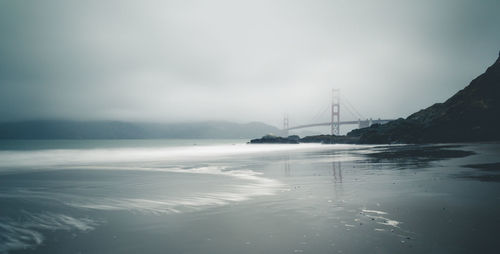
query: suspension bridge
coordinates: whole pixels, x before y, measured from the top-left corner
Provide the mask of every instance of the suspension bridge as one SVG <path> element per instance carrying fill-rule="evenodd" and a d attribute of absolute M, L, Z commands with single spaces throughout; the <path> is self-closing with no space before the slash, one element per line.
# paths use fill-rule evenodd
<path fill-rule="evenodd" d="M 330 107 L 330 121 L 326 122 L 318 122 L 306 124 L 291 126 L 289 124 L 289 120 L 288 115 L 285 115 L 283 121 L 283 131 L 288 135 L 289 130 L 294 130 L 313 127 L 324 126 L 330 126 L 332 136 L 333 135 L 340 135 L 340 125 L 358 125 L 358 128 L 363 128 L 371 126 L 373 124 L 384 124 L 390 121 L 392 121 L 395 119 L 372 119 L 364 118 L 352 105 L 345 97 L 342 97 L 342 101 L 346 102 L 342 104 L 342 108 L 344 108 L 352 114 L 352 115 L 357 116 L 358 120 L 342 121 L 340 119 L 341 98 L 339 89 L 332 89 L 332 98 Z M 323 114 L 327 111 L 325 109 L 322 114 Z"/>

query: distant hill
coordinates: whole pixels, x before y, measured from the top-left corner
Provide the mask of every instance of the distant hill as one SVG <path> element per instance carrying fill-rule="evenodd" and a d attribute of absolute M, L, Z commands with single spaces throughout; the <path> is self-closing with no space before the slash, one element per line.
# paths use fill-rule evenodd
<path fill-rule="evenodd" d="M 374 125 L 370 127 L 352 131 L 347 136 L 360 137 L 359 143 L 423 143 L 456 142 L 493 141 L 500 140 L 500 55 L 495 63 L 463 89 L 443 103 L 438 103 L 417 112 L 404 119 L 395 120 L 384 125 Z"/>
<path fill-rule="evenodd" d="M 38 121 L 6 122 L 0 124 L 0 139 L 145 139 L 168 138 L 248 138 L 265 135 L 269 133 L 280 133 L 279 129 L 273 126 L 258 122 L 254 122 L 242 124 L 230 122 L 217 121 L 178 123 L 145 123 L 110 121 L 64 121 L 42 120 Z"/>

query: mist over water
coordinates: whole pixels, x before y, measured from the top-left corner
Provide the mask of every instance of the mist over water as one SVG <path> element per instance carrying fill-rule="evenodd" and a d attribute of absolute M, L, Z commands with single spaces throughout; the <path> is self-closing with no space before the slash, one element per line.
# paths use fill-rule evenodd
<path fill-rule="evenodd" d="M 104 164 L 126 162 L 158 162 L 165 161 L 207 159 L 208 160 L 217 159 L 222 156 L 226 157 L 244 154 L 260 153 L 280 151 L 285 151 L 301 149 L 320 149 L 323 147 L 318 144 L 306 144 L 298 146 L 281 145 L 263 146 L 251 146 L 239 143 L 235 144 L 213 146 L 205 145 L 181 145 L 170 147 L 141 147 L 137 148 L 131 147 L 80 149 L 60 149 L 21 151 L 0 151 L 0 156 L 1 162 L 0 167 L 4 168 L 11 167 L 36 166 L 40 167 L 49 166 L 75 166 L 90 165 L 102 163 Z"/>
<path fill-rule="evenodd" d="M 0 203 L 4 203 L 3 216 L 0 216 L 0 238 L 4 244 L 0 251 L 5 252 L 18 249 L 33 249 L 44 242 L 46 231 L 64 231 L 87 232 L 104 223 L 105 219 L 88 217 L 88 211 L 125 211 L 142 214 L 164 214 L 190 212 L 247 200 L 261 196 L 273 195 L 285 188 L 280 181 L 263 177 L 262 173 L 249 169 L 233 170 L 236 165 L 215 162 L 236 156 L 295 150 L 316 150 L 321 148 L 317 145 L 300 146 L 249 146 L 245 144 L 211 145 L 187 145 L 184 140 L 182 145 L 175 145 L 176 141 L 164 141 L 161 147 L 141 147 L 141 140 L 135 143 L 140 147 L 107 147 L 107 141 L 96 142 L 99 148 L 86 149 L 87 141 L 81 141 L 82 147 L 75 149 L 57 149 L 25 150 L 21 149 L 0 151 L 0 174 L 3 178 L 0 197 Z"/>

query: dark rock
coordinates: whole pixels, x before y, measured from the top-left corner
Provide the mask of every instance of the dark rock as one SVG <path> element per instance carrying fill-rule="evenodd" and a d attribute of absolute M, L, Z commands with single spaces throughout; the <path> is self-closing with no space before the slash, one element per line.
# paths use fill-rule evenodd
<path fill-rule="evenodd" d="M 300 137 L 296 135 L 294 135 L 287 137 L 283 137 L 277 136 L 270 134 L 268 134 L 259 139 L 253 139 L 248 143 L 255 144 L 260 144 L 264 143 L 269 144 L 298 144 L 300 139 Z"/>
<path fill-rule="evenodd" d="M 318 135 L 314 136 L 308 136 L 301 139 L 300 140 L 301 143 L 313 143 L 334 144 L 339 143 L 346 144 L 354 144 L 358 142 L 359 138 L 354 136 L 350 137 L 345 136 L 327 135 Z"/>
<path fill-rule="evenodd" d="M 496 62 L 467 86 L 443 103 L 438 103 L 417 112 L 404 119 L 395 120 L 383 125 L 372 125 L 371 127 L 355 130 L 349 133 L 348 137 L 359 137 L 359 143 L 367 144 L 400 143 L 425 143 L 458 142 L 493 141 L 500 140 L 500 57 Z"/>
<path fill-rule="evenodd" d="M 298 143 L 300 140 L 300 136 L 296 135 L 289 135 L 287 139 L 291 141 L 296 141 Z"/>
<path fill-rule="evenodd" d="M 249 143 L 253 144 L 266 143 L 271 144 L 275 143 L 284 144 L 312 143 L 335 144 L 335 143 L 344 144 L 356 144 L 360 138 L 356 137 L 339 136 L 331 135 L 325 135 L 309 136 L 302 138 L 296 135 L 292 135 L 287 137 L 282 137 L 274 135 L 269 134 L 259 139 L 252 139 Z"/>

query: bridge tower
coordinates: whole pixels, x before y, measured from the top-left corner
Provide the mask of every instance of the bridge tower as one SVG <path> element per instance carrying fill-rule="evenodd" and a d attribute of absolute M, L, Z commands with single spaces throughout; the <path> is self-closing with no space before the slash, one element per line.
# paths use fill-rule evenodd
<path fill-rule="evenodd" d="M 339 135 L 340 133 L 340 90 L 338 89 L 332 89 L 332 95 L 331 116 L 331 134 L 334 135 Z"/>
<path fill-rule="evenodd" d="M 284 115 L 283 124 L 283 129 L 285 133 L 286 138 L 287 137 L 289 133 L 289 119 L 287 114 Z"/>

